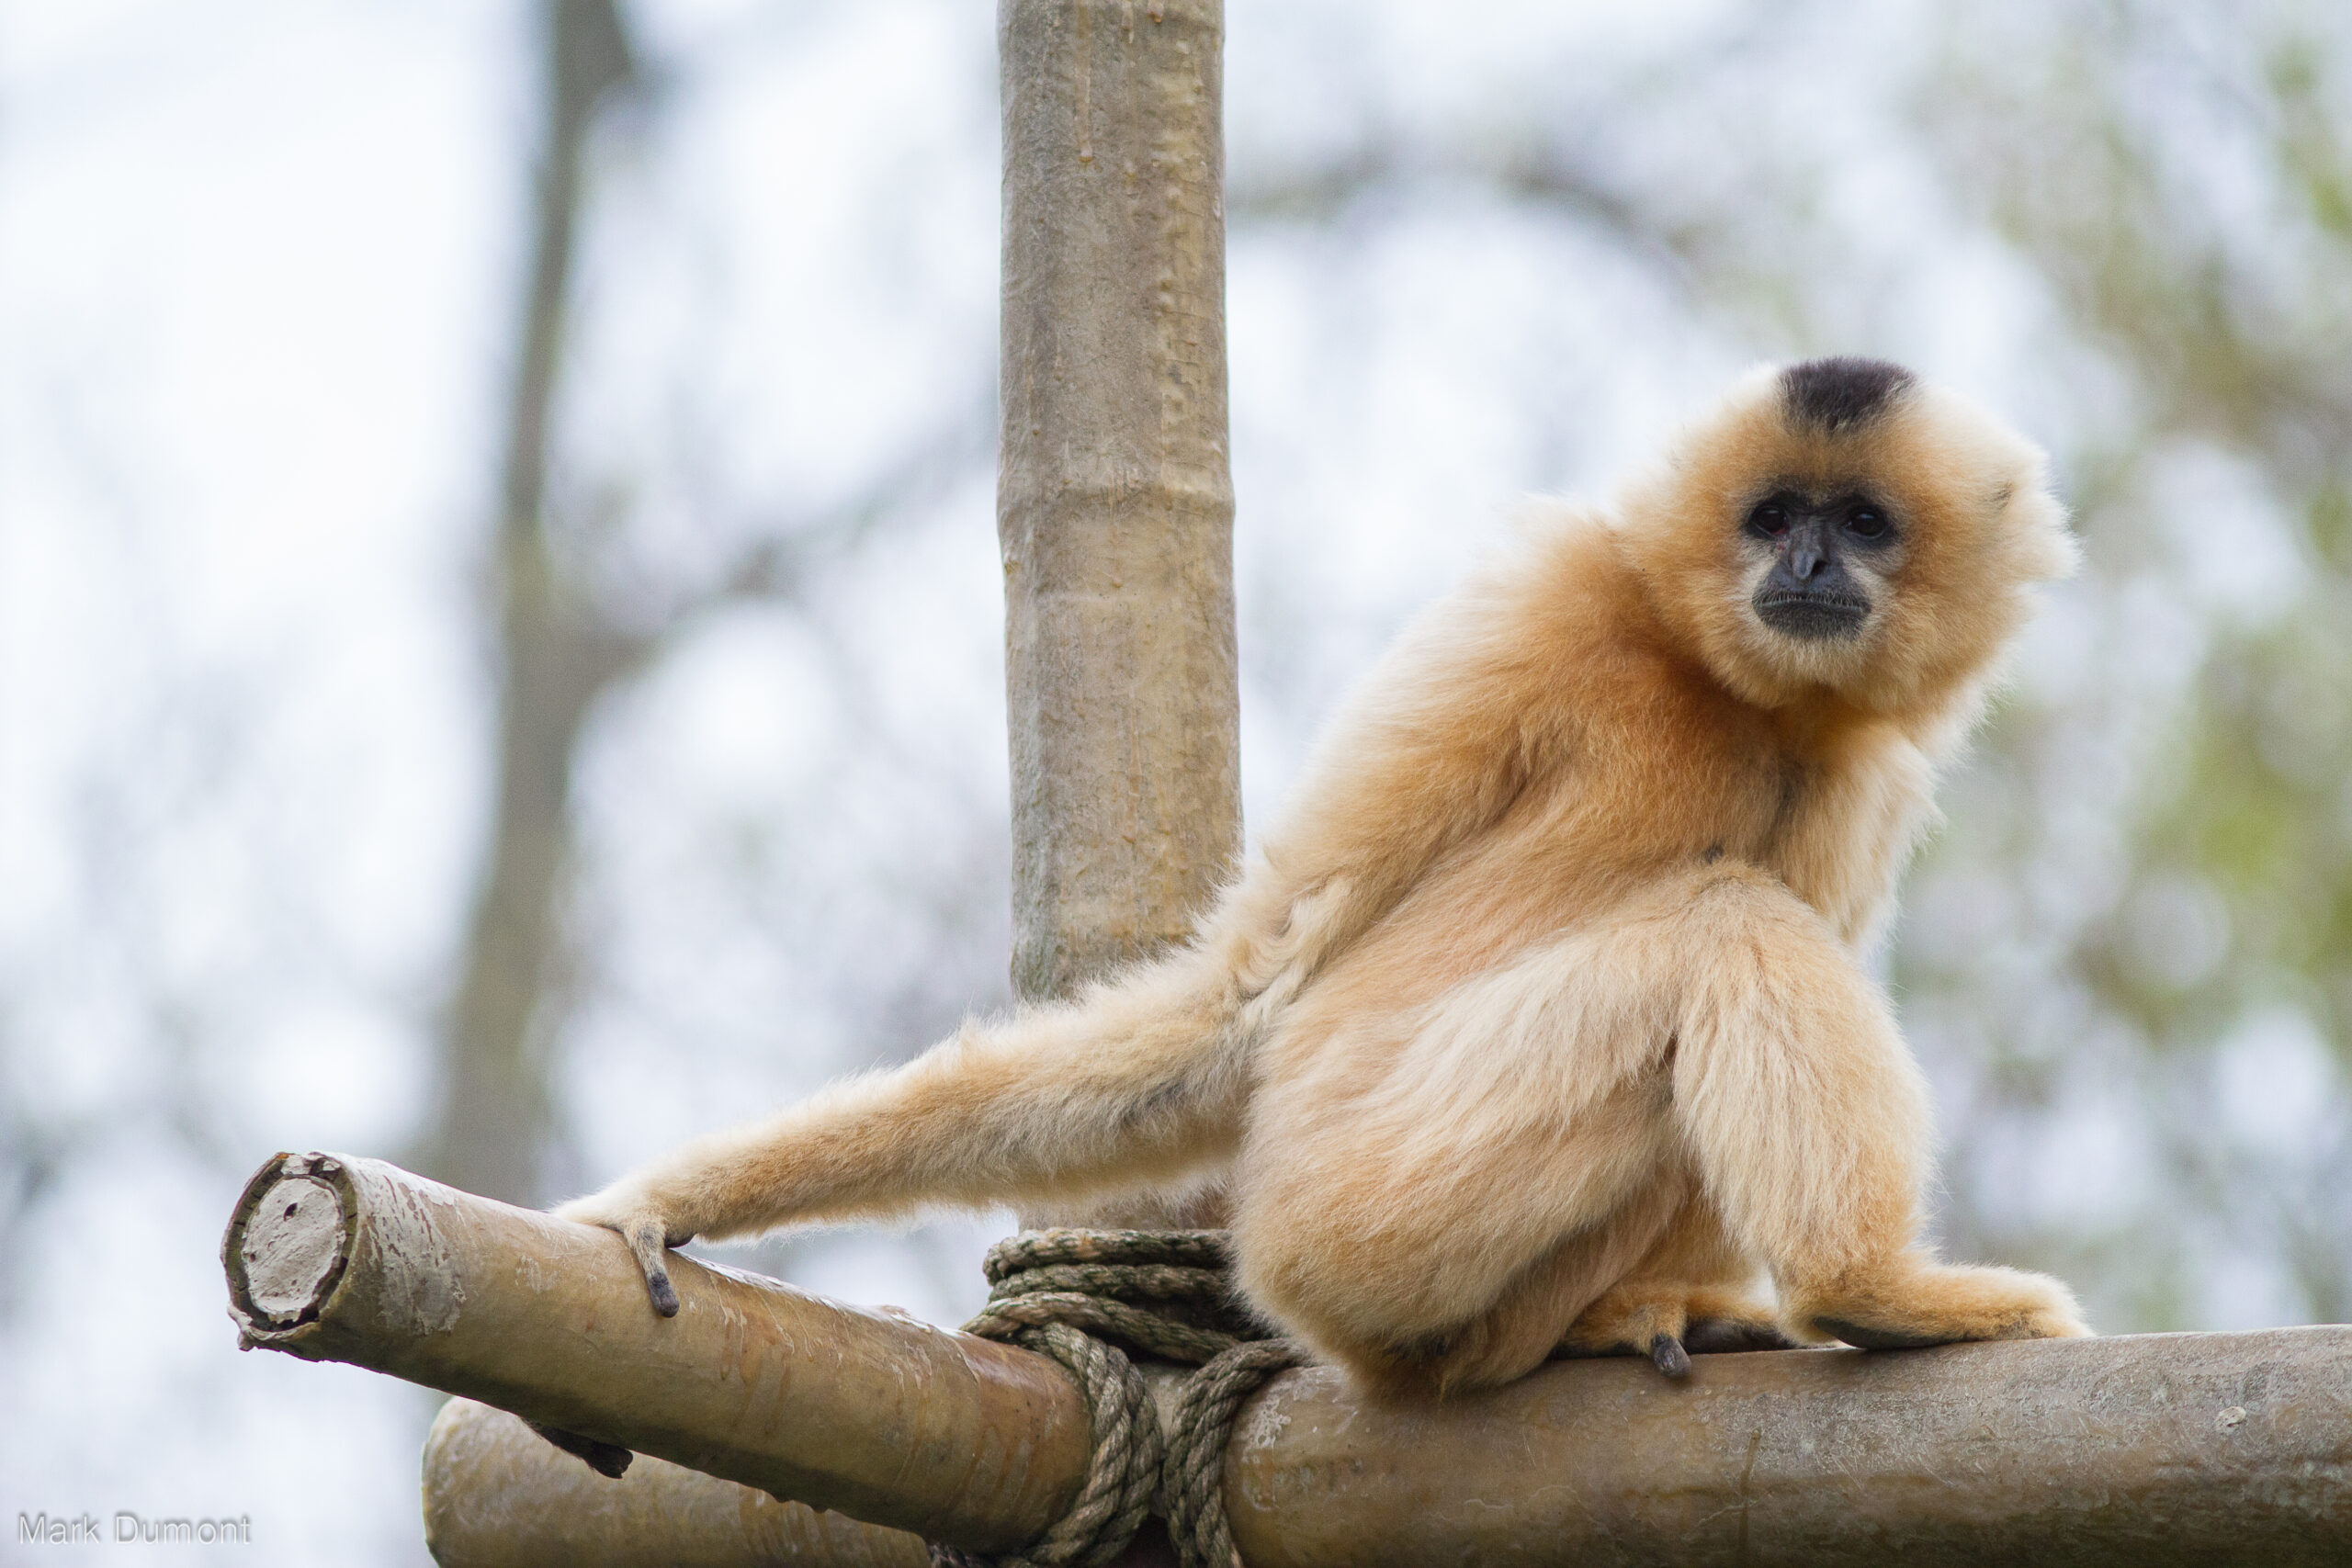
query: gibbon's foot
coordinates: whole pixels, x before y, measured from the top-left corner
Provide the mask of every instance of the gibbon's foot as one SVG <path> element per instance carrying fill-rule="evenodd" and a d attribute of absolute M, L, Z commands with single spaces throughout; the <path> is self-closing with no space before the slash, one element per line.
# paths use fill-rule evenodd
<path fill-rule="evenodd" d="M 1798 1343 L 1782 1332 L 1770 1310 L 1734 1292 L 1702 1287 L 1634 1286 L 1613 1289 L 1582 1314 L 1561 1342 L 1557 1354 L 1566 1357 L 1645 1355 L 1663 1376 L 1679 1381 L 1690 1373 L 1690 1355 L 1793 1348 Z"/>
<path fill-rule="evenodd" d="M 635 1456 L 628 1449 L 526 1420 L 526 1425 L 554 1446 L 582 1460 L 592 1470 L 608 1478 L 617 1479 L 626 1472 Z"/>
<path fill-rule="evenodd" d="M 1906 1262 L 1879 1277 L 1841 1280 L 1827 1288 L 1800 1293 L 1788 1316 L 1801 1331 L 1871 1351 L 1917 1348 L 1948 1343 L 2086 1336 L 2090 1333 L 2066 1287 L 2050 1277 L 1996 1266 L 1960 1266 Z"/>
<path fill-rule="evenodd" d="M 1741 1353 L 1804 1348 L 1802 1342 L 1790 1336 L 1770 1316 L 1758 1319 L 1706 1318 L 1693 1321 L 1683 1334 L 1683 1342 L 1690 1354 Z"/>
<path fill-rule="evenodd" d="M 653 1309 L 663 1317 L 675 1316 L 680 1303 L 666 1267 L 665 1251 L 692 1240 L 692 1233 L 677 1234 L 642 1201 L 611 1190 L 561 1204 L 550 1212 L 557 1217 L 605 1228 L 619 1234 L 628 1244 L 644 1277 Z"/>

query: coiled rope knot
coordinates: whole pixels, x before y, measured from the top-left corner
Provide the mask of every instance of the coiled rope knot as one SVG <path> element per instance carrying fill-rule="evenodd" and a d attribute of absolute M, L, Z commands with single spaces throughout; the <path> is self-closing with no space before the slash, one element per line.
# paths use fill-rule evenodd
<path fill-rule="evenodd" d="M 1092 1451 L 1088 1477 L 1068 1513 L 1020 1554 L 991 1558 L 933 1544 L 933 1568 L 1102 1568 L 1123 1551 L 1150 1511 L 1161 1511 L 1183 1568 L 1240 1568 L 1221 1493 L 1223 1453 L 1238 1407 L 1268 1377 L 1306 1359 L 1301 1347 L 1277 1337 L 1250 1314 L 1230 1287 L 1226 1232 L 1059 1229 L 1020 1233 L 990 1248 L 984 1267 L 993 1288 L 989 1303 L 964 1331 L 1046 1354 L 1069 1371 L 1089 1410 Z M 1198 1368 L 1184 1382 L 1170 1428 L 1164 1431 L 1148 1387 L 1122 1348 Z"/>

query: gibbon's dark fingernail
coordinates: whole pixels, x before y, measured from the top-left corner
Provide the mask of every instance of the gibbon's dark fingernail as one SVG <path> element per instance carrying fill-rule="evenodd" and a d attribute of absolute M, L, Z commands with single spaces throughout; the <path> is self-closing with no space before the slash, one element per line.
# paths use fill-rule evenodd
<path fill-rule="evenodd" d="M 679 1310 L 679 1299 L 672 1283 L 665 1271 L 649 1277 L 649 1288 L 654 1308 L 663 1317 L 674 1317 Z"/>
<path fill-rule="evenodd" d="M 1653 1338 L 1649 1347 L 1650 1356 L 1658 1371 L 1668 1379 L 1679 1380 L 1687 1376 L 1690 1370 L 1690 1360 L 1681 1342 L 1672 1335 L 1661 1334 Z"/>
<path fill-rule="evenodd" d="M 556 1447 L 581 1459 L 597 1472 L 608 1478 L 618 1479 L 628 1471 L 635 1455 L 628 1449 L 533 1422 L 526 1422 L 529 1427 Z"/>

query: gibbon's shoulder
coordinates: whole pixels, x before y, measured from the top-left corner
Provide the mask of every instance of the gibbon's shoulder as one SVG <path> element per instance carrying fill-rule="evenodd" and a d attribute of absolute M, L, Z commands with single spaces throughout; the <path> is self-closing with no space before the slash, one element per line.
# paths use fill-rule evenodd
<path fill-rule="evenodd" d="M 1574 710 L 1603 686 L 1649 669 L 1664 648 L 1639 579 L 1607 510 L 1586 502 L 1548 498 L 1524 502 L 1510 513 L 1511 531 L 1453 587 L 1418 614 L 1334 716 L 1326 737 L 1345 746 L 1365 730 L 1394 725 L 1424 731 L 1433 725 L 1469 733 L 1517 732 L 1527 743 L 1574 724 Z"/>
<path fill-rule="evenodd" d="M 1508 513 L 1509 533 L 1453 590 L 1434 604 L 1408 634 L 1455 653 L 1538 666 L 1565 658 L 1589 659 L 1597 644 L 1623 648 L 1630 637 L 1638 641 L 1650 617 L 1634 566 L 1623 547 L 1616 518 L 1609 509 L 1584 500 L 1549 496 L 1526 498 Z"/>

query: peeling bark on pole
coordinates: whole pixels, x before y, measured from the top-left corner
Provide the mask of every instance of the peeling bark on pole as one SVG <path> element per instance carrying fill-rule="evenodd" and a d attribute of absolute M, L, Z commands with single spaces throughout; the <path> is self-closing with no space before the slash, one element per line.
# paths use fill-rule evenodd
<path fill-rule="evenodd" d="M 291 1155 L 274 1157 L 248 1184 L 222 1243 L 232 1314 L 244 1344 L 370 1368 L 773 1493 L 975 1550 L 1003 1550 L 1027 1542 L 1061 1514 L 1084 1474 L 1090 1447 L 1086 1415 L 1066 1373 L 1029 1352 L 933 1328 L 902 1314 L 840 1306 L 775 1282 L 675 1258 L 671 1273 L 683 1304 L 673 1320 L 651 1313 L 640 1274 L 619 1236 L 448 1189 L 376 1160 Z"/>
<path fill-rule="evenodd" d="M 1003 127 L 1001 421 L 998 515 L 1007 596 L 1007 669 L 1013 795 L 1014 988 L 1025 999 L 1044 999 L 1185 934 L 1239 848 L 1238 732 L 1224 311 L 1221 99 L 1222 6 L 1218 1 L 1001 0 L 999 15 Z"/>

